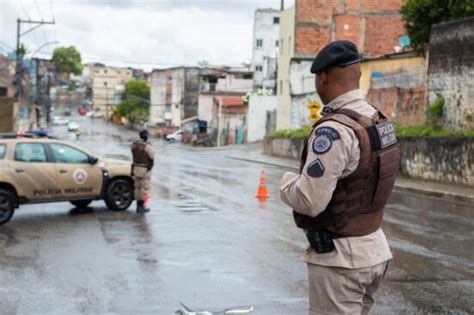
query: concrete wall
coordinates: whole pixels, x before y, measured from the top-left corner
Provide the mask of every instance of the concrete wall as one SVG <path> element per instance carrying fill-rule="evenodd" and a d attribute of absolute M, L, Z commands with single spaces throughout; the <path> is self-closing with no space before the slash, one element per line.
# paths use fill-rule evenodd
<path fill-rule="evenodd" d="M 431 137 L 414 137 L 400 139 L 401 147 L 401 166 L 400 173 L 409 177 L 441 182 L 474 186 L 474 138 L 449 137 L 445 138 Z M 303 140 L 294 140 L 283 138 L 281 139 L 265 139 L 264 144 L 264 153 L 270 155 L 288 158 L 300 159 L 300 155 L 303 147 Z"/>
<path fill-rule="evenodd" d="M 286 138 L 278 138 L 270 139 L 266 138 L 264 141 L 264 150 L 263 150 L 265 154 L 280 157 L 298 159 L 298 161 L 301 157 L 301 153 L 303 149 L 303 140 L 293 140 Z"/>
<path fill-rule="evenodd" d="M 474 138 L 453 137 L 449 138 L 419 138 L 405 138 L 401 140 L 401 152 L 402 156 L 401 169 L 401 173 L 411 177 L 443 182 L 461 184 L 470 186 L 474 186 Z"/>
<path fill-rule="evenodd" d="M 428 80 L 429 100 L 430 104 L 436 99 L 437 94 L 441 94 L 445 99 L 444 112 L 444 117 L 447 127 L 454 129 L 463 129 L 474 128 L 474 21 L 474 17 L 470 17 L 450 22 L 434 25 L 431 32 L 429 58 Z"/>
<path fill-rule="evenodd" d="M 295 17 L 295 6 L 291 6 L 291 7 L 281 12 L 280 17 L 279 51 L 278 60 L 278 70 L 277 93 L 278 100 L 277 103 L 277 129 L 286 129 L 291 127 L 291 106 L 290 83 L 290 61 L 294 54 L 294 47 Z"/>
<path fill-rule="evenodd" d="M 277 98 L 274 96 L 258 96 L 252 95 L 250 98 L 249 103 L 247 125 L 247 141 L 252 142 L 261 140 L 265 137 L 266 131 L 267 116 L 267 112 L 276 110 L 277 106 Z"/>
<path fill-rule="evenodd" d="M 213 99 L 214 95 L 210 94 L 201 94 L 199 95 L 199 99 L 198 114 L 199 120 L 207 121 L 209 124 L 213 116 L 213 111 L 212 113 L 213 107 Z"/>

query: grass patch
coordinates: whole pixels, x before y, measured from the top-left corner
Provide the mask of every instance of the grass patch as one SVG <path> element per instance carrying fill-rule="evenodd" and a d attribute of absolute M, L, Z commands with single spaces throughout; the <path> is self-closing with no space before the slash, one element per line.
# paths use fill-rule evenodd
<path fill-rule="evenodd" d="M 474 137 L 474 129 L 462 130 L 459 131 L 444 129 L 436 125 L 431 125 L 428 124 L 424 125 L 410 127 L 396 125 L 395 128 L 396 128 L 397 136 L 401 138 L 406 137 L 416 137 L 420 136 L 431 137 Z"/>
<path fill-rule="evenodd" d="M 411 127 L 395 125 L 397 136 L 401 138 L 408 137 L 474 137 L 474 129 L 470 129 L 462 131 L 448 130 L 440 127 L 434 124 L 424 124 L 426 125 L 414 126 Z M 311 130 L 311 126 L 307 126 L 297 129 L 289 129 L 279 130 L 267 135 L 266 137 L 271 139 L 276 138 L 287 138 L 296 140 L 304 138 Z"/>
<path fill-rule="evenodd" d="M 306 135 L 310 133 L 311 129 L 311 126 L 304 126 L 304 127 L 296 129 L 288 129 L 278 130 L 274 132 L 267 135 L 266 137 L 271 139 L 276 138 L 283 138 L 296 139 L 294 140 L 300 139 L 304 139 Z"/>

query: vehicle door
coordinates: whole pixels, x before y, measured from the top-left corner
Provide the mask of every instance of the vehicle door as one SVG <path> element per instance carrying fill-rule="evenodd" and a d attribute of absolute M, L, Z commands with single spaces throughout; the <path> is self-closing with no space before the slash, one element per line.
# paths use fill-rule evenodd
<path fill-rule="evenodd" d="M 100 195 L 103 181 L 102 170 L 97 163 L 92 164 L 92 159 L 88 154 L 79 149 L 63 143 L 54 143 L 52 142 L 48 144 L 57 169 L 59 186 L 60 186 L 62 190 L 63 198 L 80 199 L 86 197 L 96 197 Z"/>
<path fill-rule="evenodd" d="M 15 146 L 14 157 L 9 171 L 14 179 L 17 190 L 20 197 L 24 197 L 30 200 L 44 200 L 55 199 L 61 195 L 55 166 L 48 155 L 44 143 L 38 142 L 18 142 Z"/>

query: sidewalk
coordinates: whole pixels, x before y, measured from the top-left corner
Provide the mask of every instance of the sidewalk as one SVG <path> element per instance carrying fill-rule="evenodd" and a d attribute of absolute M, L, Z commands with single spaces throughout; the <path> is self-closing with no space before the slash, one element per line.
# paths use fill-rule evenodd
<path fill-rule="evenodd" d="M 453 185 L 414 179 L 404 178 L 398 177 L 395 183 L 395 190 L 400 191 L 425 195 L 427 196 L 448 199 L 455 201 L 467 203 L 474 203 L 474 188 L 472 187 Z M 246 149 L 237 151 L 233 150 L 226 156 L 227 158 L 274 166 L 284 168 L 297 172 L 299 171 L 299 161 L 291 159 L 269 156 L 262 153 L 261 146 L 253 145 L 249 146 L 245 145 Z"/>

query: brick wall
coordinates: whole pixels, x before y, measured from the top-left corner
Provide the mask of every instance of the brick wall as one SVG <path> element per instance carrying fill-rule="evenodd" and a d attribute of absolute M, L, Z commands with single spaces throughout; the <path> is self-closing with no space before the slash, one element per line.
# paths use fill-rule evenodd
<path fill-rule="evenodd" d="M 368 102 L 382 111 L 385 115 L 397 122 L 405 126 L 414 126 L 422 124 L 426 118 L 426 100 L 426 87 L 424 85 L 416 87 L 408 88 L 393 87 L 387 88 L 370 89 L 367 95 Z"/>
<path fill-rule="evenodd" d="M 348 40 L 353 42 L 359 46 L 362 44 L 360 36 L 360 17 L 355 15 L 337 15 L 335 18 L 335 25 L 336 23 L 335 31 L 335 35 L 336 39 L 341 40 Z"/>
<path fill-rule="evenodd" d="M 362 51 L 373 56 L 379 56 L 390 52 L 394 52 L 394 46 L 399 45 L 399 37 L 406 33 L 400 16 L 388 16 L 382 15 L 380 16 L 365 16 L 365 30 L 364 43 Z"/>
<path fill-rule="evenodd" d="M 358 1 L 360 2 L 362 7 L 366 10 L 385 11 L 399 11 L 404 2 L 403 0 L 361 0 L 363 1 Z"/>
<path fill-rule="evenodd" d="M 373 56 L 378 56 L 389 53 L 394 52 L 394 46 L 398 45 L 400 36 L 405 34 L 402 20 L 399 11 L 404 0 L 300 0 L 296 0 L 295 54 L 313 55 L 332 40 L 339 40 L 344 39 L 353 41 L 357 44 L 361 52 Z"/>
<path fill-rule="evenodd" d="M 447 127 L 454 129 L 463 129 L 474 128 L 474 21 L 474 17 L 470 17 L 451 22 L 444 23 L 433 26 L 430 41 L 428 79 L 429 99 L 430 103 L 434 101 L 439 93 L 445 98 L 444 113 L 444 119 Z"/>

